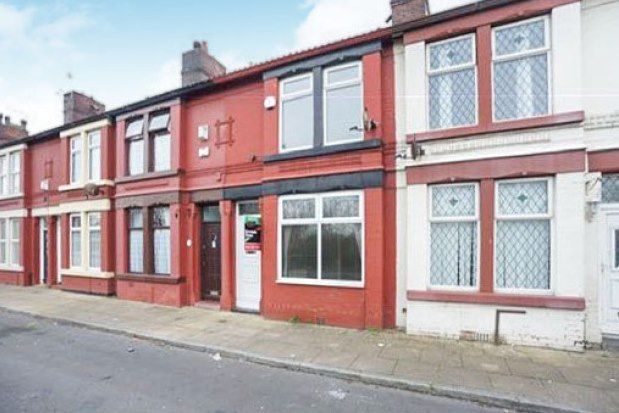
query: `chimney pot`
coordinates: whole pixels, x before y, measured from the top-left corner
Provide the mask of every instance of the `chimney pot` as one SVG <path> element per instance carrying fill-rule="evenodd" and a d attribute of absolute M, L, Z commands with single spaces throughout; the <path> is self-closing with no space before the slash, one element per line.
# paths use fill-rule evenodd
<path fill-rule="evenodd" d="M 22 119 L 20 123 L 21 123 L 22 128 L 26 129 L 27 125 L 27 120 L 23 119 Z"/>
<path fill-rule="evenodd" d="M 5 123 L 6 125 L 10 125 L 11 123 L 11 118 L 8 116 L 6 116 L 5 119 Z"/>
<path fill-rule="evenodd" d="M 420 19 L 428 15 L 428 0 L 391 0 L 390 3 L 392 11 L 392 19 L 393 25 L 397 25 L 403 23 Z"/>
<path fill-rule="evenodd" d="M 0 112 L 0 143 L 3 143 L 9 141 L 26 137 L 28 133 L 26 129 L 26 121 L 22 120 L 20 125 L 14 124 L 11 123 L 11 116 L 5 116 Z"/>

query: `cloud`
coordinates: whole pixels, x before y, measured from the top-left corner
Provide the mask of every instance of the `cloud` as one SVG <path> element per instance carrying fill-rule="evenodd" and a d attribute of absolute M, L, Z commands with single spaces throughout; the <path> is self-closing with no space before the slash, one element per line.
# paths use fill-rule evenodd
<path fill-rule="evenodd" d="M 310 9 L 306 18 L 297 29 L 295 35 L 295 49 L 302 49 L 318 45 L 368 31 L 386 25 L 385 20 L 391 15 L 389 1 L 385 0 L 306 0 L 301 7 Z"/>
<path fill-rule="evenodd" d="M 177 88 L 181 86 L 181 63 L 180 58 L 171 59 L 163 63 L 156 73 L 152 82 L 150 82 L 148 94 L 156 94 Z"/>
<path fill-rule="evenodd" d="M 429 3 L 431 13 L 437 13 L 449 9 L 461 6 L 469 3 L 473 3 L 477 1 L 484 1 L 482 0 L 430 0 Z"/>

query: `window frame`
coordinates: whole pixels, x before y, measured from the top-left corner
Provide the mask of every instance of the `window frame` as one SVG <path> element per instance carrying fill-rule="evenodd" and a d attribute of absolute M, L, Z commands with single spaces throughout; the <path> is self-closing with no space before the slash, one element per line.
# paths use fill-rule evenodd
<path fill-rule="evenodd" d="M 14 217 L 7 219 L 8 228 L 7 233 L 8 238 L 7 242 L 9 251 L 8 257 L 9 263 L 9 268 L 22 268 L 21 240 L 21 235 L 22 231 L 21 224 L 21 218 Z M 18 244 L 18 256 L 16 261 L 13 252 L 13 246 L 14 242 Z M 18 236 L 19 237 L 15 238 L 13 223 L 17 223 L 17 228 Z"/>
<path fill-rule="evenodd" d="M 490 68 L 491 76 L 490 80 L 492 123 L 500 123 L 518 121 L 545 117 L 553 114 L 553 82 L 552 59 L 552 41 L 551 20 L 550 15 L 546 14 L 545 15 L 519 20 L 511 23 L 493 26 L 491 30 L 491 42 L 490 51 L 491 55 Z M 494 67 L 496 62 L 500 62 L 511 61 L 533 56 L 545 54 L 547 57 L 547 77 L 548 81 L 547 86 L 548 99 L 547 106 L 547 112 L 543 114 L 531 116 L 497 120 L 495 115 L 496 113 L 496 104 L 494 96 L 495 78 L 495 71 Z M 527 24 L 539 20 L 544 21 L 544 26 L 546 43 L 544 47 L 539 48 L 522 52 L 512 53 L 501 56 L 497 56 L 496 49 L 496 31 L 503 29 Z"/>
<path fill-rule="evenodd" d="M 278 121 L 279 125 L 279 134 L 278 145 L 279 153 L 286 153 L 315 148 L 314 139 L 315 139 L 313 131 L 312 133 L 312 143 L 309 145 L 292 148 L 293 149 L 283 147 L 284 141 L 283 120 L 283 107 L 285 101 L 291 101 L 308 96 L 312 97 L 312 111 L 311 115 L 312 125 L 312 131 L 315 127 L 315 116 L 314 79 L 314 75 L 312 71 L 279 79 L 278 85 L 279 91 L 279 117 Z M 284 94 L 284 88 L 285 84 L 297 81 L 304 78 L 309 78 L 310 84 L 308 89 L 294 93 Z"/>
<path fill-rule="evenodd" d="M 276 282 L 282 284 L 308 285 L 353 288 L 365 288 L 365 230 L 366 220 L 364 196 L 364 190 L 341 191 L 306 194 L 283 195 L 278 197 L 277 228 L 277 277 Z M 322 279 L 322 224 L 360 224 L 360 240 L 361 276 L 360 280 L 356 281 L 334 280 Z M 284 225 L 317 225 L 317 273 L 315 279 L 301 278 L 287 278 L 282 276 L 283 244 L 283 229 Z M 323 199 L 336 197 L 351 196 L 358 196 L 359 202 L 359 217 L 345 217 L 323 218 Z M 298 200 L 301 199 L 315 199 L 315 218 L 283 218 L 283 202 L 287 200 Z"/>
<path fill-rule="evenodd" d="M 80 184 L 83 180 L 83 163 L 84 147 L 83 136 L 80 134 L 73 136 L 69 138 L 69 184 Z M 79 168 L 80 175 L 74 177 L 76 170 L 76 165 L 79 163 Z M 79 162 L 75 162 L 74 161 L 74 155 L 79 154 Z M 79 149 L 76 148 L 79 144 Z"/>
<path fill-rule="evenodd" d="M 439 131 L 479 126 L 479 86 L 477 52 L 477 34 L 474 32 L 464 34 L 437 41 L 431 42 L 425 44 L 425 86 L 426 90 L 425 103 L 426 116 L 425 125 L 427 131 Z M 430 109 L 430 77 L 433 75 L 440 75 L 459 71 L 473 67 L 475 84 L 475 98 L 474 96 L 475 107 L 474 111 L 475 115 L 475 119 L 474 123 L 445 127 L 431 128 Z M 472 62 L 447 68 L 430 70 L 430 48 L 434 46 L 459 40 L 465 38 L 472 38 Z"/>
<path fill-rule="evenodd" d="M 169 205 L 155 205 L 148 208 L 148 214 L 149 226 L 148 231 L 149 241 L 148 246 L 151 251 L 146 255 L 151 257 L 150 268 L 152 274 L 157 276 L 168 277 L 172 275 L 172 252 L 171 248 L 172 246 L 171 231 L 172 219 L 171 210 Z M 170 268 L 170 272 L 166 273 L 158 273 L 155 269 L 155 230 L 166 230 L 169 232 L 168 259 Z M 155 226 L 154 217 L 154 209 L 166 209 L 168 216 L 168 226 Z"/>
<path fill-rule="evenodd" d="M 531 178 L 499 179 L 494 181 L 493 240 L 493 288 L 496 293 L 532 295 L 553 295 L 556 282 L 555 276 L 555 260 L 556 250 L 555 227 L 555 219 L 554 204 L 555 200 L 554 187 L 554 177 L 533 177 Z M 532 220 L 549 220 L 549 237 L 550 241 L 549 264 L 549 289 L 508 288 L 502 288 L 497 285 L 497 230 L 499 221 L 529 221 Z M 548 204 L 546 213 L 515 215 L 501 215 L 499 212 L 499 184 L 506 183 L 539 182 L 544 180 L 547 184 L 547 194 Z"/>
<path fill-rule="evenodd" d="M 84 248 L 82 231 L 84 227 L 82 212 L 78 212 L 69 214 L 69 267 L 72 269 L 81 269 L 84 264 L 82 254 Z M 74 249 L 73 235 L 74 231 L 78 233 L 80 238 L 80 247 L 79 254 L 80 258 L 80 262 L 77 266 L 73 260 L 73 247 Z M 79 217 L 80 221 L 80 227 L 73 227 L 73 217 Z"/>
<path fill-rule="evenodd" d="M 127 244 L 128 248 L 127 261 L 127 273 L 132 274 L 142 274 L 146 273 L 147 265 L 147 259 L 146 261 L 147 253 L 146 232 L 144 212 L 144 208 L 140 207 L 133 207 L 131 208 L 127 208 L 125 211 L 127 222 Z M 142 254 L 141 261 L 142 271 L 138 272 L 132 271 L 131 264 L 131 231 L 140 231 L 142 239 Z M 132 226 L 131 213 L 133 211 L 140 211 L 141 217 L 141 227 L 136 227 Z"/>
<path fill-rule="evenodd" d="M 428 202 L 427 209 L 427 216 L 428 228 L 425 242 L 428 247 L 428 251 L 426 255 L 426 285 L 428 290 L 447 291 L 455 291 L 476 292 L 480 290 L 481 266 L 481 224 L 480 207 L 481 199 L 479 182 L 473 181 L 461 182 L 443 184 L 428 184 L 427 197 Z M 431 281 L 431 238 L 432 234 L 431 223 L 459 223 L 461 222 L 472 222 L 476 223 L 476 253 L 477 263 L 475 277 L 475 284 L 471 286 L 447 285 L 433 285 Z M 474 215 L 470 216 L 444 217 L 434 217 L 432 208 L 434 193 L 433 188 L 440 187 L 447 187 L 470 186 L 474 186 L 475 206 Z"/>
<path fill-rule="evenodd" d="M 363 82 L 364 78 L 363 68 L 363 64 L 361 60 L 355 60 L 355 61 L 342 64 L 325 67 L 322 71 L 322 100 L 323 132 L 322 143 L 324 147 L 335 146 L 364 140 L 365 130 L 363 123 L 363 119 L 365 110 L 364 93 L 364 86 Z M 360 90 L 361 111 L 360 115 L 361 125 L 361 134 L 360 138 L 349 139 L 328 143 L 328 130 L 327 119 L 328 107 L 327 92 L 331 90 L 335 90 L 359 84 Z M 359 77 L 353 80 L 344 81 L 333 84 L 328 84 L 328 73 L 350 67 L 358 67 L 359 71 Z"/>
<path fill-rule="evenodd" d="M 103 250 L 102 235 L 102 216 L 101 212 L 97 211 L 89 211 L 85 213 L 86 217 L 86 236 L 88 241 L 86 245 L 87 245 L 87 263 L 86 265 L 89 271 L 101 272 L 101 267 L 103 255 L 102 250 Z M 99 267 L 92 267 L 91 265 L 92 251 L 90 239 L 91 233 L 94 231 L 98 231 L 99 235 Z M 99 225 L 93 227 L 90 222 L 90 218 L 93 214 L 98 216 Z"/>
<path fill-rule="evenodd" d="M 0 196 L 5 196 L 9 194 L 9 157 L 10 153 L 6 153 L 1 155 L 0 156 Z"/>
<path fill-rule="evenodd" d="M 148 125 L 143 116 L 139 116 L 134 118 L 130 118 L 125 121 L 124 141 L 126 150 L 126 176 L 138 176 L 147 173 L 148 169 L 146 164 L 148 161 L 149 156 L 146 152 L 145 132 Z M 131 171 L 131 144 L 142 140 L 142 157 L 141 168 L 139 172 L 133 173 Z M 138 134 L 127 136 L 127 132 L 131 123 L 142 121 L 142 132 Z"/>
<path fill-rule="evenodd" d="M 87 150 L 88 154 L 87 159 L 87 164 L 88 168 L 86 177 L 88 182 L 96 182 L 101 180 L 102 170 L 102 135 L 100 129 L 94 129 L 96 130 L 91 130 L 86 133 Z M 98 165 L 93 165 L 93 149 L 97 149 L 99 154 L 98 156 L 99 160 Z M 92 145 L 92 139 L 94 136 L 98 136 L 98 145 Z M 94 178 L 92 173 L 95 167 L 96 168 L 98 177 Z"/>

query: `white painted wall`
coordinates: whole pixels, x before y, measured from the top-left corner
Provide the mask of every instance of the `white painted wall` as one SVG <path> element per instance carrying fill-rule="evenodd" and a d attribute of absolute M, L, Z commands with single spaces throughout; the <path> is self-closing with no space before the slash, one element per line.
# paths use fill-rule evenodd
<path fill-rule="evenodd" d="M 505 314 L 501 316 L 500 327 L 500 338 L 510 344 L 530 345 L 565 349 L 570 350 L 582 350 L 582 345 L 574 344 L 584 338 L 584 312 L 534 308 L 517 308 L 527 312 L 523 315 L 517 315 Z M 498 306 L 432 302 L 412 301 L 408 304 L 408 320 L 407 333 L 458 339 L 464 331 L 472 331 L 485 336 L 487 340 L 492 340 L 494 332 L 494 326 L 496 310 L 507 308 Z"/>
<path fill-rule="evenodd" d="M 577 2 L 554 8 L 551 13 L 552 55 L 552 71 L 553 113 L 562 113 L 582 110 L 582 65 L 581 26 L 580 3 Z"/>

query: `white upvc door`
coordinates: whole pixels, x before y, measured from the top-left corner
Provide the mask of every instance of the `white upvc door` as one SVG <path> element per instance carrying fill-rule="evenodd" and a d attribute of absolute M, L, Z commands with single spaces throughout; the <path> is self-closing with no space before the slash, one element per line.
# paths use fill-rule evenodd
<path fill-rule="evenodd" d="M 261 250 L 247 251 L 246 244 L 245 224 L 247 219 L 261 218 L 258 212 L 257 202 L 246 202 L 237 204 L 236 237 L 236 309 L 241 310 L 256 312 L 260 311 L 261 289 Z"/>
<path fill-rule="evenodd" d="M 619 334 L 619 208 L 615 211 L 610 211 L 605 213 L 602 218 L 601 238 L 602 248 L 600 248 L 602 259 L 600 283 L 600 293 L 601 327 L 603 333 L 612 334 Z"/>

